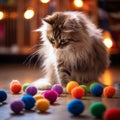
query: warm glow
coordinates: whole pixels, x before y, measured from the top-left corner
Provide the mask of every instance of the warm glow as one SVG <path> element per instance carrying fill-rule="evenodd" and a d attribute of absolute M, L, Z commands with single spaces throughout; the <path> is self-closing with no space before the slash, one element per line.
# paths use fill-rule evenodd
<path fill-rule="evenodd" d="M 51 1 L 50 0 L 39 0 L 43 3 L 47 3 Z"/>
<path fill-rule="evenodd" d="M 104 34 L 104 38 L 103 42 L 107 48 L 111 48 L 113 46 L 113 42 L 110 34 L 108 31 L 105 31 Z"/>
<path fill-rule="evenodd" d="M 111 74 L 110 70 L 106 70 L 102 77 L 102 81 L 104 85 L 112 85 L 113 84 L 113 80 L 112 73 Z"/>
<path fill-rule="evenodd" d="M 83 6 L 83 1 L 81 0 L 74 0 L 74 4 L 75 6 L 80 8 L 81 7 Z"/>
<path fill-rule="evenodd" d="M 0 20 L 2 20 L 4 16 L 4 14 L 1 10 L 0 12 Z"/>
<path fill-rule="evenodd" d="M 25 11 L 24 16 L 25 19 L 31 19 L 34 15 L 34 11 L 31 9 L 29 9 Z"/>

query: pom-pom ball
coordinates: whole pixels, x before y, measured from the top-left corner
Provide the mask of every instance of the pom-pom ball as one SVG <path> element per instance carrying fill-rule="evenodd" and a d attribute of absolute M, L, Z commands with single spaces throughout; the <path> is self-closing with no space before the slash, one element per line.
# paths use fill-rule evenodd
<path fill-rule="evenodd" d="M 29 83 L 25 83 L 22 85 L 22 89 L 25 93 L 25 89 L 31 84 Z"/>
<path fill-rule="evenodd" d="M 63 93 L 63 88 L 60 84 L 56 84 L 52 86 L 51 90 L 55 90 L 59 95 Z"/>
<path fill-rule="evenodd" d="M 108 98 L 110 98 L 114 96 L 116 91 L 114 87 L 110 86 L 106 86 L 108 87 L 105 87 L 103 91 L 103 95 Z"/>
<path fill-rule="evenodd" d="M 12 80 L 12 82 L 10 84 L 10 90 L 13 92 L 11 93 L 17 94 L 21 91 L 22 87 L 21 83 L 17 80 Z"/>
<path fill-rule="evenodd" d="M 25 89 L 25 93 L 29 94 L 33 96 L 37 93 L 37 88 L 34 86 L 29 86 Z"/>
<path fill-rule="evenodd" d="M 46 99 L 40 99 L 38 100 L 37 100 L 35 104 L 36 108 L 37 109 L 41 111 L 42 112 L 46 112 L 46 109 L 47 111 L 50 105 L 50 102 Z"/>
<path fill-rule="evenodd" d="M 80 85 L 80 87 L 82 87 L 85 91 L 85 96 L 87 94 L 88 90 L 87 86 L 85 85 Z"/>
<path fill-rule="evenodd" d="M 120 120 L 120 108 L 113 108 L 106 110 L 104 114 L 104 120 Z"/>
<path fill-rule="evenodd" d="M 11 110 L 15 113 L 18 114 L 23 110 L 25 106 L 23 101 L 19 100 L 14 100 L 16 101 L 13 101 L 10 105 Z"/>
<path fill-rule="evenodd" d="M 79 86 L 79 84 L 75 81 L 71 81 L 67 83 L 69 84 L 66 85 L 66 91 L 69 93 L 71 93 L 72 89 Z"/>
<path fill-rule="evenodd" d="M 40 99 L 43 99 L 45 97 L 43 95 L 37 94 L 32 97 L 34 97 L 36 101 Z"/>
<path fill-rule="evenodd" d="M 28 110 L 32 109 L 33 108 L 35 104 L 35 100 L 33 96 L 28 94 L 27 94 L 23 96 L 21 100 L 23 101 L 25 105 L 25 109 Z"/>
<path fill-rule="evenodd" d="M 90 111 L 92 115 L 96 117 L 97 118 L 102 118 L 104 113 L 106 109 L 105 105 L 101 102 L 96 102 L 92 104 L 91 104 L 89 108 Z"/>
<path fill-rule="evenodd" d="M 56 100 L 58 96 L 58 93 L 56 91 L 52 90 L 48 90 L 46 91 L 45 91 L 43 95 L 44 97 L 44 98 L 48 99 L 51 104 L 53 104 Z"/>
<path fill-rule="evenodd" d="M 84 96 L 85 92 L 85 91 L 82 87 L 78 86 L 78 87 L 73 88 L 71 92 L 72 97 L 75 98 L 80 99 Z"/>
<path fill-rule="evenodd" d="M 91 83 L 89 88 L 90 90 L 91 93 L 93 87 L 99 83 L 95 82 L 93 83 Z"/>
<path fill-rule="evenodd" d="M 7 95 L 6 91 L 1 89 L 0 92 L 0 102 L 2 102 L 6 100 L 7 99 Z"/>
<path fill-rule="evenodd" d="M 67 108 L 68 112 L 69 112 L 74 115 L 78 115 L 82 113 L 84 111 L 85 107 L 82 101 L 78 99 L 74 99 L 72 100 L 67 104 Z"/>
<path fill-rule="evenodd" d="M 101 96 L 103 92 L 103 86 L 99 84 L 97 84 L 93 86 L 91 90 L 91 91 L 94 96 Z"/>

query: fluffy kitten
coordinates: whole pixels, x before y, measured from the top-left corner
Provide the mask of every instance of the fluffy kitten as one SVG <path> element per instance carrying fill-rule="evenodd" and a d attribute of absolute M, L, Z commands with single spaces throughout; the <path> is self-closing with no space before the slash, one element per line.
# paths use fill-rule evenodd
<path fill-rule="evenodd" d="M 108 66 L 109 64 L 109 57 L 106 49 L 103 43 L 102 42 L 103 38 L 100 30 L 96 28 L 96 27 L 85 15 L 80 12 L 56 12 L 51 15 L 43 19 L 43 24 L 39 30 L 40 31 L 42 35 L 42 39 L 43 43 L 42 48 L 40 48 L 39 53 L 43 58 L 43 64 L 45 73 L 45 77 L 40 79 L 34 83 L 38 88 L 43 89 L 48 89 L 51 83 L 52 84 L 59 83 L 65 86 L 69 81 L 74 80 L 81 84 L 87 84 L 94 81 L 97 81 L 102 73 L 103 73 Z"/>

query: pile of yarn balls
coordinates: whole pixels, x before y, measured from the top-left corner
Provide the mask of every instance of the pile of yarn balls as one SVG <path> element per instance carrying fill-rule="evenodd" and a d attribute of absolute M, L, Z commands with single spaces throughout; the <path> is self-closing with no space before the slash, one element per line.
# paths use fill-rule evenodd
<path fill-rule="evenodd" d="M 28 83 L 23 84 L 23 87 L 22 84 L 17 80 L 13 80 L 10 84 L 10 89 L 13 94 L 18 94 L 22 92 L 22 89 L 25 94 L 20 98 L 22 99 L 17 99 L 11 102 L 10 107 L 12 111 L 16 114 L 18 114 L 24 111 L 25 110 L 30 110 L 34 108 L 34 107 L 38 110 L 42 112 L 46 112 L 49 108 L 51 104 L 54 104 L 59 96 L 63 93 L 63 87 L 59 84 L 54 84 L 50 90 L 43 91 L 45 92 L 42 94 L 38 94 L 37 88 L 36 87 L 31 85 Z M 85 109 L 85 106 L 82 100 L 82 96 L 83 97 L 90 91 L 92 95 L 97 97 L 102 95 L 107 98 L 112 98 L 115 94 L 116 91 L 114 87 L 112 86 L 103 87 L 101 84 L 97 83 L 92 83 L 90 86 L 89 91 L 86 85 L 79 85 L 78 83 L 74 81 L 70 81 L 67 85 L 66 88 L 66 92 L 70 94 L 74 98 L 70 101 L 69 101 L 66 107 L 69 113 L 73 114 L 74 115 L 78 115 L 82 113 Z M 119 120 L 120 118 L 120 109 L 118 108 L 113 108 L 106 110 L 106 106 L 101 102 L 95 102 L 91 104 L 89 108 L 90 112 L 94 117 L 98 118 L 102 118 L 105 120 L 113 120 L 111 119 Z M 7 92 L 4 90 L 0 90 L 0 101 L 1 103 L 5 101 L 7 98 Z"/>
<path fill-rule="evenodd" d="M 42 111 L 40 112 L 45 112 L 49 109 L 50 105 L 50 104 L 54 104 L 54 103 L 57 99 L 63 92 L 63 87 L 59 84 L 57 84 L 53 85 L 51 89 L 49 90 L 44 91 L 44 93 L 42 94 L 38 94 L 38 91 L 36 87 L 32 85 L 31 85 L 28 83 L 24 83 L 22 87 L 22 85 L 18 80 L 14 80 L 12 81 L 11 81 L 10 85 L 10 89 L 13 94 L 18 94 L 22 92 L 22 90 L 21 92 L 22 89 L 25 94 L 20 98 L 22 99 L 17 99 L 11 102 L 10 107 L 12 111 L 16 114 L 18 114 L 24 111 L 25 110 L 30 110 L 34 108 L 35 106 L 36 110 Z"/>
<path fill-rule="evenodd" d="M 71 81 L 67 84 L 66 88 L 66 92 L 70 94 L 71 94 L 74 99 L 68 102 L 67 107 L 68 112 L 69 112 L 74 115 L 78 115 L 82 113 L 84 111 L 85 107 L 84 103 L 82 101 L 82 97 L 85 96 L 90 90 L 90 92 L 93 96 L 98 97 L 102 96 L 102 95 L 107 98 L 112 98 L 115 94 L 116 91 L 114 87 L 112 86 L 103 87 L 101 84 L 97 83 L 92 83 L 90 86 L 89 91 L 87 87 L 88 86 L 83 85 L 79 85 L 76 81 Z M 111 110 L 107 110 L 105 105 L 101 102 L 96 102 L 92 103 L 89 107 L 90 112 L 94 117 L 99 118 L 104 118 L 104 120 L 113 120 L 109 118 L 112 117 L 116 119 L 114 120 L 119 120 L 120 118 L 118 114 L 120 114 L 120 109 L 114 108 L 109 109 Z M 115 116 L 116 114 L 116 118 Z M 116 111 L 118 112 L 115 112 Z M 110 114 L 111 113 L 113 114 Z"/>

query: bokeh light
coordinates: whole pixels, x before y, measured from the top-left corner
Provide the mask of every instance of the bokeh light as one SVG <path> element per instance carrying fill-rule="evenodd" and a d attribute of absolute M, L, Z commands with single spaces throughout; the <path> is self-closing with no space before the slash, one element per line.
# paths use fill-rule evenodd
<path fill-rule="evenodd" d="M 34 11 L 31 9 L 29 9 L 24 12 L 24 17 L 25 19 L 29 19 L 33 18 L 34 14 Z"/>

